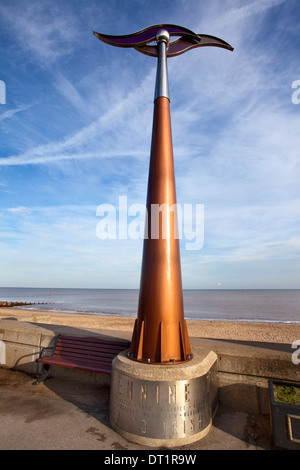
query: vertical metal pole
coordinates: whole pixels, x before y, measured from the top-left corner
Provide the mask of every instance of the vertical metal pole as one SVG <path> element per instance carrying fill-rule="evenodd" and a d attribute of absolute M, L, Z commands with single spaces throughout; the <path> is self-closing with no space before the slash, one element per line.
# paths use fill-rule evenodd
<path fill-rule="evenodd" d="M 162 30 L 157 33 L 158 60 L 154 102 L 153 124 L 147 199 L 147 215 L 146 226 L 148 230 L 148 238 L 144 239 L 142 266 L 138 314 L 134 329 L 129 356 L 137 361 L 151 363 L 172 363 L 184 362 L 192 359 L 190 344 L 184 315 L 179 244 L 177 222 L 176 193 L 169 100 L 166 51 L 169 41 L 168 31 Z"/>
<path fill-rule="evenodd" d="M 168 74 L 167 71 L 167 57 L 166 50 L 168 46 L 169 42 L 169 33 L 165 30 L 159 30 L 156 36 L 158 51 L 158 56 L 157 69 L 155 90 L 154 101 L 160 97 L 165 97 L 169 99 Z"/>

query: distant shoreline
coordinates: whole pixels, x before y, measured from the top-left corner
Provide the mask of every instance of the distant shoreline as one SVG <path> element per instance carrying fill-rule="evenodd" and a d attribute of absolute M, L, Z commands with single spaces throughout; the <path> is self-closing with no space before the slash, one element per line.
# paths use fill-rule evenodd
<path fill-rule="evenodd" d="M 20 289 L 44 290 L 48 292 L 58 290 L 89 290 L 112 291 L 139 291 L 139 288 L 109 288 L 87 287 L 31 287 L 27 287 L 19 286 L 15 287 L 9 286 L 0 286 L 0 289 Z M 254 288 L 237 288 L 215 287 L 209 288 L 183 288 L 183 291 L 300 291 L 300 288 Z"/>
<path fill-rule="evenodd" d="M 134 319 L 137 317 L 137 313 L 132 314 L 126 313 L 121 313 L 94 311 L 63 310 L 58 308 L 52 309 L 50 307 L 51 303 L 43 302 L 34 302 L 30 303 L 22 302 L 0 302 L 0 311 L 5 308 L 15 310 L 21 314 L 20 312 L 24 312 L 24 316 L 27 317 L 31 314 L 36 318 L 36 314 L 44 316 L 45 315 L 51 315 L 55 317 L 58 315 L 60 319 L 64 316 L 71 316 L 73 315 L 82 317 L 96 317 Z M 234 318 L 236 319 L 218 318 L 198 318 L 190 317 L 185 313 L 185 320 L 192 322 L 194 321 L 199 322 L 219 322 L 255 324 L 272 324 L 300 325 L 300 320 L 271 320 Z M 40 305 L 49 305 L 49 308 L 40 309 Z M 1 320 L 1 313 L 0 318 Z"/>
<path fill-rule="evenodd" d="M 126 313 L 122 314 L 118 313 L 108 312 L 81 311 L 56 309 L 48 309 L 46 308 L 42 310 L 38 308 L 41 303 L 39 304 L 32 304 L 31 308 L 24 306 L 24 308 L 16 306 L 17 307 L 9 307 L 12 308 L 16 308 L 16 310 L 31 313 L 38 312 L 40 313 L 54 315 L 74 315 L 96 317 L 108 317 L 117 318 L 115 317 L 134 319 L 137 317 L 137 312 L 133 314 Z M 287 324 L 300 325 L 300 321 L 294 320 L 279 320 L 247 319 L 243 319 L 209 318 L 199 318 L 189 317 L 188 314 L 185 314 L 185 320 L 189 321 L 210 322 L 219 322 L 238 323 L 242 323 L 269 324 L 267 323 L 276 324 Z"/>
<path fill-rule="evenodd" d="M 290 323 L 258 322 L 198 320 L 187 320 L 188 333 L 190 337 L 243 341 L 284 343 L 290 346 L 294 340 L 300 340 L 300 324 Z M 36 324 L 62 325 L 89 330 L 106 330 L 133 331 L 134 323 L 136 317 L 128 317 L 116 315 L 95 315 L 85 314 L 52 312 L 40 310 L 28 310 L 9 308 L 0 308 L 0 321 L 11 320 Z"/>
<path fill-rule="evenodd" d="M 271 323 L 282 324 L 300 324 L 299 308 L 300 294 L 300 289 L 296 290 L 287 289 L 281 290 L 276 289 L 268 290 L 263 289 L 257 290 L 223 289 L 203 290 L 183 289 L 184 313 L 186 320 L 217 321 Z M 95 316 L 116 316 L 136 318 L 139 299 L 139 291 L 130 289 L 125 290 L 107 289 L 69 289 L 63 288 L 50 290 L 43 288 L 6 289 L 0 288 L 0 310 L 6 307 L 32 312 L 38 310 L 55 314 L 69 315 L 73 314 Z"/>

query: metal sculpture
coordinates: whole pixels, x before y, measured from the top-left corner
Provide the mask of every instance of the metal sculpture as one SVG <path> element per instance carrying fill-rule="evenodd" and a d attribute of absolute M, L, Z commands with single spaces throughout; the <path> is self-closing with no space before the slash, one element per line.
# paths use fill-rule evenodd
<path fill-rule="evenodd" d="M 139 299 L 138 314 L 135 323 L 129 355 L 131 359 L 141 362 L 156 364 L 183 363 L 193 358 L 184 314 L 181 271 L 176 208 L 176 192 L 169 101 L 167 66 L 167 58 L 176 56 L 197 47 L 214 46 L 234 50 L 229 44 L 222 40 L 213 36 L 197 34 L 183 27 L 168 24 L 152 26 L 130 35 L 114 36 L 94 32 L 95 37 L 108 44 L 120 47 L 132 47 L 144 54 L 158 58 L 154 102 L 153 124 L 147 198 L 147 213 L 146 226 L 148 230 L 148 238 L 144 237 L 143 255 Z M 165 213 L 158 218 L 153 216 L 153 207 L 166 208 Z M 170 43 L 170 37 L 178 37 Z M 162 232 L 165 223 L 166 233 Z"/>

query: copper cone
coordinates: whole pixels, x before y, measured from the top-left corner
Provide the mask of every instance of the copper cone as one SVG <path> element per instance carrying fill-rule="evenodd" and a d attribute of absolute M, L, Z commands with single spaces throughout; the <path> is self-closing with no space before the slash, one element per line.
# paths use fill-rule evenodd
<path fill-rule="evenodd" d="M 159 229 L 159 236 L 155 238 L 157 218 L 151 212 L 154 204 L 160 205 L 166 204 L 171 208 L 176 202 L 176 194 L 169 99 L 164 97 L 160 97 L 155 100 L 148 186 L 146 228 L 148 224 L 148 238 L 145 237 L 144 242 L 138 314 L 134 329 L 129 355 L 133 359 L 143 362 L 156 363 L 185 362 L 192 358 L 190 344 L 184 315 L 179 244 L 176 214 L 171 210 L 163 222 L 160 214 Z"/>

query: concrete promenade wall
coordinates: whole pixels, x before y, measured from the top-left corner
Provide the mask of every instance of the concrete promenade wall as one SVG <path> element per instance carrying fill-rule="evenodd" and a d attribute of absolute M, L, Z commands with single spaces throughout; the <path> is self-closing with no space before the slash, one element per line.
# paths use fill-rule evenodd
<path fill-rule="evenodd" d="M 300 382 L 300 366 L 292 363 L 292 350 L 288 351 L 279 344 L 256 345 L 255 343 L 198 338 L 192 337 L 191 342 L 192 350 L 213 350 L 218 356 L 218 372 L 219 402 L 224 405 L 240 411 L 269 414 L 268 389 L 268 379 L 277 379 Z M 0 367 L 4 367 L 22 371 L 29 374 L 39 374 L 40 366 L 36 361 L 43 347 L 53 347 L 56 337 L 59 333 L 82 336 L 97 336 L 107 338 L 124 338 L 131 340 L 131 333 L 117 330 L 91 330 L 55 325 L 30 323 L 13 320 L 0 320 Z M 111 376 L 55 367 L 50 367 L 52 375 L 91 381 L 104 382 L 109 383 Z"/>

